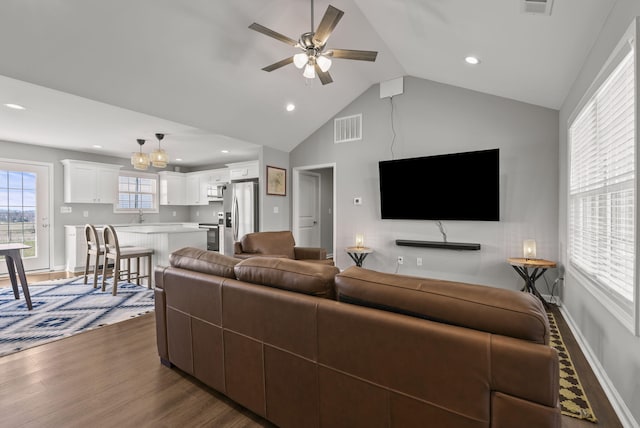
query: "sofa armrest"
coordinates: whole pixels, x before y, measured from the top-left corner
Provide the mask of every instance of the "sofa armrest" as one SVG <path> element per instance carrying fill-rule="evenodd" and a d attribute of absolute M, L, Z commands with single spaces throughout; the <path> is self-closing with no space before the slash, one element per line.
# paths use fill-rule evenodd
<path fill-rule="evenodd" d="M 314 247 L 300 247 L 296 246 L 294 249 L 295 259 L 298 260 L 310 259 L 321 260 L 327 258 L 326 249 L 322 248 Z"/>

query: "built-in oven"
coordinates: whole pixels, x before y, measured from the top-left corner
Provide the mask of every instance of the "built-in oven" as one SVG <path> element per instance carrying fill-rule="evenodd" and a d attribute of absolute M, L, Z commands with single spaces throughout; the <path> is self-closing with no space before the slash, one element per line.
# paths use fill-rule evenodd
<path fill-rule="evenodd" d="M 207 232 L 207 250 L 212 251 L 220 251 L 220 244 L 219 225 L 211 223 L 200 223 L 199 226 L 200 229 L 205 229 Z"/>

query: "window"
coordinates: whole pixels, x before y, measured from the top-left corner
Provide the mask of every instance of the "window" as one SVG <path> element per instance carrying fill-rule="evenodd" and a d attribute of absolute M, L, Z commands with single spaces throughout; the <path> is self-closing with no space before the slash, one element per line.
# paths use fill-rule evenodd
<path fill-rule="evenodd" d="M 635 119 L 636 115 L 635 54 L 633 47 L 625 42 L 600 77 L 570 124 L 568 137 L 569 153 L 568 229 L 569 237 L 569 264 L 584 278 L 587 286 L 610 311 L 635 331 L 636 301 L 636 214 L 637 208 L 636 185 L 636 140 Z"/>
<path fill-rule="evenodd" d="M 138 212 L 141 210 L 145 212 L 158 212 L 158 204 L 157 193 L 158 183 L 157 176 L 153 174 L 147 174 L 130 171 L 125 171 L 120 173 L 119 177 L 118 192 L 118 204 L 115 212 Z"/>
<path fill-rule="evenodd" d="M 23 250 L 22 257 L 30 257 L 35 255 L 36 247 L 36 218 L 37 214 L 36 197 L 36 173 L 24 171 L 16 171 L 0 169 L 0 243 L 22 243 L 32 246 L 27 250 Z"/>

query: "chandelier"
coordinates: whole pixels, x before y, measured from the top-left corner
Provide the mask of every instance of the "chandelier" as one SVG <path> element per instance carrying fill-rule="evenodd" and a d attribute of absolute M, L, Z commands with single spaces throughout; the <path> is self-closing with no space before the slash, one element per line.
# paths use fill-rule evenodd
<path fill-rule="evenodd" d="M 140 147 L 139 152 L 133 152 L 131 158 L 131 163 L 135 169 L 144 170 L 148 169 L 150 162 L 149 156 L 146 153 L 142 152 L 142 147 L 145 143 L 145 139 L 137 139 L 137 143 L 138 143 Z"/>
<path fill-rule="evenodd" d="M 135 169 L 142 170 L 148 169 L 150 165 L 159 168 L 165 168 L 169 161 L 168 154 L 161 147 L 161 142 L 165 135 L 161 133 L 156 133 L 155 136 L 158 140 L 158 148 L 149 154 L 144 153 L 141 147 L 145 144 L 146 140 L 142 139 L 137 139 L 137 143 L 139 144 L 140 148 L 138 152 L 133 152 L 131 158 L 131 163 Z"/>
<path fill-rule="evenodd" d="M 165 135 L 161 133 L 156 133 L 155 136 L 158 140 L 158 149 L 154 151 L 150 154 L 150 158 L 151 164 L 155 167 L 161 168 L 165 168 L 168 164 L 169 158 L 165 150 L 161 149 L 161 142 Z"/>

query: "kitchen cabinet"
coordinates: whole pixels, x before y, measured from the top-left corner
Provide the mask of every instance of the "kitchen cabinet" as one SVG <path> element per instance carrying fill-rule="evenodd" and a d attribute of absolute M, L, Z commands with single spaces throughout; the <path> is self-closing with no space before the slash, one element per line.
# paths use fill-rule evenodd
<path fill-rule="evenodd" d="M 229 168 L 222 168 L 208 171 L 209 173 L 209 184 L 214 186 L 229 183 L 230 179 L 229 178 Z"/>
<path fill-rule="evenodd" d="M 208 187 L 208 173 L 201 171 L 200 172 L 186 173 L 186 205 L 208 205 L 207 193 Z"/>
<path fill-rule="evenodd" d="M 259 162 L 257 161 L 239 162 L 240 163 L 226 164 L 229 169 L 229 176 L 230 180 L 238 180 L 255 178 L 259 178 Z"/>
<path fill-rule="evenodd" d="M 160 205 L 186 205 L 187 198 L 185 194 L 186 188 L 186 179 L 185 174 L 179 172 L 167 171 L 162 171 L 158 173 L 160 180 L 160 197 L 159 199 Z"/>
<path fill-rule="evenodd" d="M 66 159 L 60 161 L 63 165 L 64 203 L 92 203 L 115 204 L 117 200 L 119 171 L 123 166 L 91 162 Z"/>

